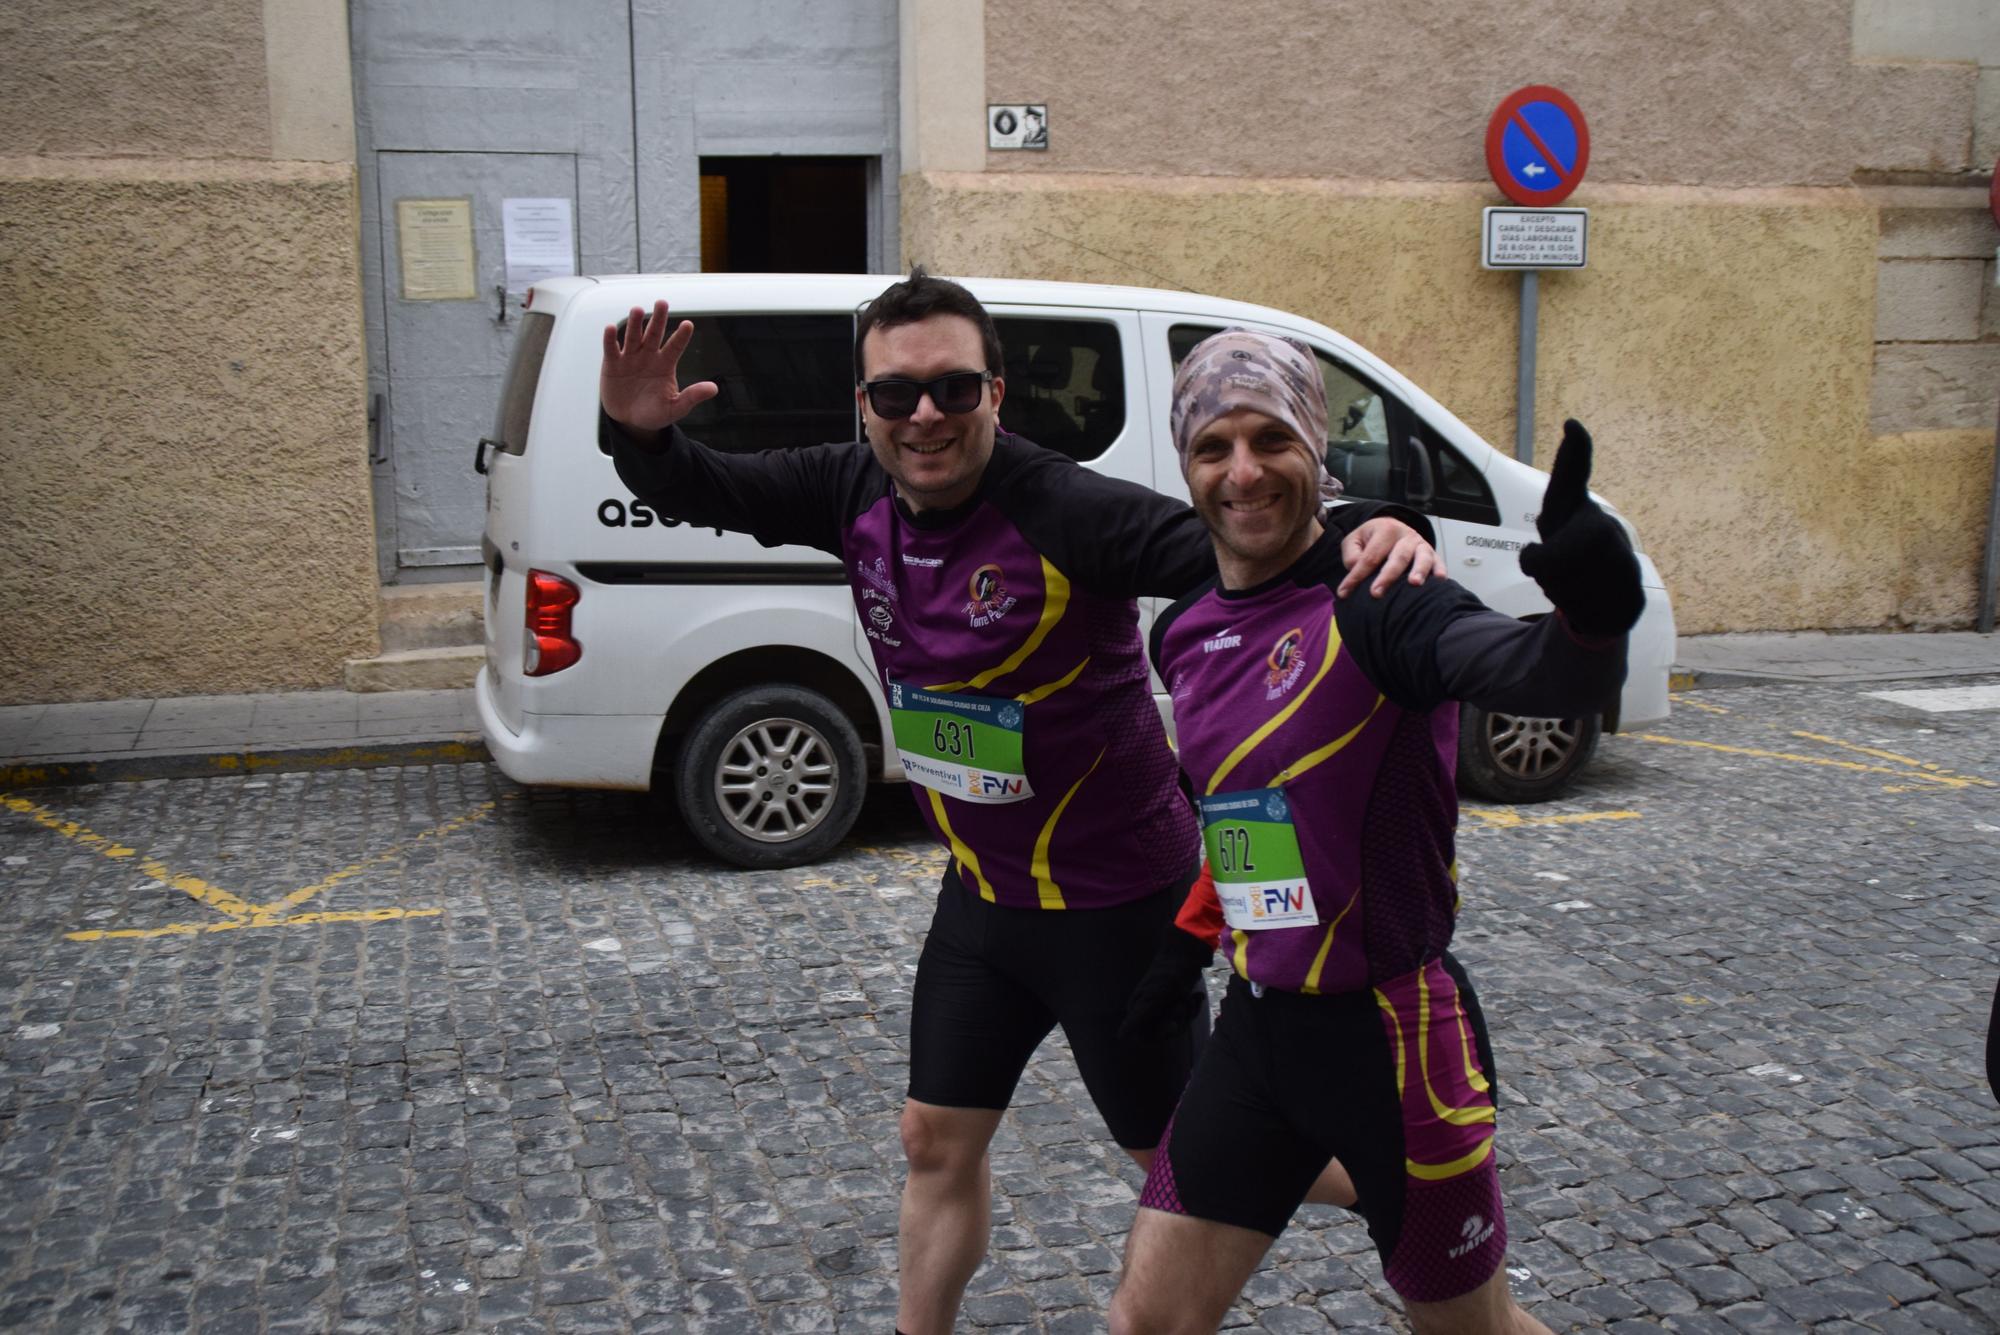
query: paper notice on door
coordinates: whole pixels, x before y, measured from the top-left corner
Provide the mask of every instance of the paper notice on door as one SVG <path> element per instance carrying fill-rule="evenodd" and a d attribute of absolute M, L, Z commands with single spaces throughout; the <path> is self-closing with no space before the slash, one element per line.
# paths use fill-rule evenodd
<path fill-rule="evenodd" d="M 570 199 L 564 198 L 510 198 L 502 201 L 507 288 L 518 293 L 539 280 L 576 274 L 574 232 Z"/>
<path fill-rule="evenodd" d="M 462 300 L 476 298 L 471 199 L 467 198 L 448 199 L 400 199 L 395 202 L 404 300 Z"/>

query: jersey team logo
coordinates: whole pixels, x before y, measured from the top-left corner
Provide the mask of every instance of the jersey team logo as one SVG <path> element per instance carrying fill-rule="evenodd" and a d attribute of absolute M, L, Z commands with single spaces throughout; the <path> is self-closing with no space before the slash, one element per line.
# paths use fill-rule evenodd
<path fill-rule="evenodd" d="M 1303 673 L 1305 662 L 1303 651 L 1303 632 L 1301 628 L 1292 628 L 1279 638 L 1267 659 L 1267 699 L 1276 699 L 1288 692 Z"/>
<path fill-rule="evenodd" d="M 972 627 L 981 627 L 1000 620 L 1015 606 L 1018 600 L 1009 594 L 1000 567 L 996 564 L 988 564 L 980 567 L 973 573 L 968 583 L 970 599 L 966 609 Z"/>

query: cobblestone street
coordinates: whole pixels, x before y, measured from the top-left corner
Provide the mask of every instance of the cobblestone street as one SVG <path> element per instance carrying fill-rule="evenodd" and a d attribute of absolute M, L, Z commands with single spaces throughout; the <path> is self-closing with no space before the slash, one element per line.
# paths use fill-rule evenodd
<path fill-rule="evenodd" d="M 764 875 L 706 861 L 656 799 L 518 789 L 485 763 L 97 785 L 0 794 L 0 1326 L 42 1331 L 857 1331 L 892 1329 L 908 987 L 941 865 L 900 789 L 879 789 L 849 843 L 823 865 Z M 1514 1291 L 1553 1329 L 2000 1331 L 2000 1112 L 1985 1085 L 1982 1043 L 2000 955 L 2000 710 L 1931 713 L 1850 685 L 1779 685 L 1688 693 L 1659 732 L 1607 738 L 1582 785 L 1550 806 L 1465 810 L 1460 843 L 1466 898 L 1457 944 L 1494 1026 Z M 1140 1179 L 1104 1136 L 1063 1047 L 1039 1055 L 995 1144 L 995 1244 L 965 1307 L 966 1324 L 994 1330 L 1100 1330 Z M 1231 1324 L 1277 1332 L 1405 1327 L 1357 1218 L 1309 1206 L 1249 1286 Z"/>

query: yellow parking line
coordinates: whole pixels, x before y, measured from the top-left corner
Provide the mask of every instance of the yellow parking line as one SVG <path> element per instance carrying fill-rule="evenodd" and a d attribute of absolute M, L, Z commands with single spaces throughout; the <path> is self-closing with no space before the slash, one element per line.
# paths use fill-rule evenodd
<path fill-rule="evenodd" d="M 1478 821 L 1478 828 L 1493 829 L 1506 829 L 1537 826 L 1554 826 L 1637 819 L 1642 818 L 1640 812 L 1629 810 L 1562 814 L 1545 816 L 1523 817 L 1512 809 L 1496 809 L 1461 807 L 1461 813 Z"/>
<path fill-rule="evenodd" d="M 1796 730 L 1792 735 L 1877 758 L 1893 761 L 1925 772 L 1907 776 L 1914 778 L 1934 778 L 1961 781 L 1965 785 L 1991 787 L 2000 786 L 1989 780 L 1960 775 L 1942 766 L 1885 750 L 1842 741 L 1828 736 Z"/>
<path fill-rule="evenodd" d="M 1727 715 L 1734 712 L 1725 707 L 1691 699 L 1677 693 L 1670 693 L 1669 698 L 1675 706 L 1692 708 L 1699 711 L 1715 715 Z"/>
<path fill-rule="evenodd" d="M 401 855 L 425 841 L 446 835 L 490 817 L 496 808 L 496 802 L 490 801 L 479 805 L 465 815 L 425 831 L 410 840 L 335 872 L 318 882 L 294 891 L 280 899 L 257 907 L 256 912 L 265 915 L 275 914 L 304 903 L 331 888 Z"/>
<path fill-rule="evenodd" d="M 1916 779 L 1954 788 L 1996 785 L 1986 780 L 1835 759 L 1647 734 L 1620 734 L 1640 740 L 1666 745 L 1688 747 L 1750 757 L 1771 759 L 1822 767 L 1838 768 L 1854 772 L 1888 775 L 1903 779 Z"/>
<path fill-rule="evenodd" d="M 123 929 L 89 930 L 66 933 L 65 940 L 84 942 L 125 939 L 153 939 L 162 937 L 204 935 L 222 932 L 304 926 L 325 923 L 369 923 L 441 916 L 443 909 L 433 907 L 412 909 L 382 908 L 364 910 L 315 912 L 279 917 L 260 913 L 248 919 L 206 923 L 179 923 L 151 929 Z"/>
<path fill-rule="evenodd" d="M 137 850 L 119 843 L 24 798 L 0 794 L 0 806 L 26 816 L 68 840 L 113 860 L 136 859 L 135 864 L 144 874 L 181 892 L 200 903 L 236 918 L 246 917 L 253 912 L 252 906 L 233 894 L 195 877 L 175 872 L 154 859 L 139 855 Z"/>
<path fill-rule="evenodd" d="M 422 843 L 460 830 L 492 815 L 498 803 L 484 802 L 463 816 L 447 821 L 368 859 L 358 862 L 268 904 L 252 905 L 240 897 L 196 877 L 176 872 L 130 847 L 24 798 L 0 793 L 0 807 L 25 816 L 74 843 L 114 860 L 130 859 L 146 875 L 229 917 L 228 922 L 182 923 L 154 929 L 85 930 L 66 934 L 66 939 L 84 941 L 182 936 L 243 929 L 339 922 L 369 922 L 440 915 L 441 909 L 380 909 L 295 914 L 287 912 L 347 880 L 395 858 Z"/>

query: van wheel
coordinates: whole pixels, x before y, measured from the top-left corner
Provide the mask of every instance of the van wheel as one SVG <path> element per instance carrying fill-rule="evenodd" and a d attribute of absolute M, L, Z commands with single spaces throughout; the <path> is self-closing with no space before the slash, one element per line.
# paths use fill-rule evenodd
<path fill-rule="evenodd" d="M 1504 803 L 1534 803 L 1552 799 L 1565 790 L 1594 754 L 1602 729 L 1599 716 L 1558 720 L 1489 712 L 1471 704 L 1462 704 L 1457 775 L 1459 788 L 1466 794 Z"/>
<path fill-rule="evenodd" d="M 675 772 L 678 806 L 689 829 L 710 852 L 740 866 L 759 870 L 789 867 L 819 859 L 845 836 L 859 814 L 865 787 L 863 748 L 855 728 L 833 702 L 809 689 L 775 685 L 746 688 L 721 699 L 703 715 L 681 748 Z"/>

